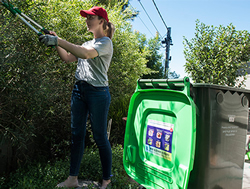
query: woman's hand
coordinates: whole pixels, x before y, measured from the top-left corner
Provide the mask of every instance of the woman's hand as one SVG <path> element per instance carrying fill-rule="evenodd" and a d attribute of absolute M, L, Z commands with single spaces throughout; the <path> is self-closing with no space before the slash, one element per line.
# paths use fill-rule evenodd
<path fill-rule="evenodd" d="M 50 36 L 51 35 L 57 36 L 57 34 L 53 31 L 48 31 L 50 32 Z"/>
<path fill-rule="evenodd" d="M 39 37 L 39 41 L 43 43 L 48 47 L 53 46 L 57 46 L 58 44 L 58 37 L 54 35 L 40 35 Z"/>

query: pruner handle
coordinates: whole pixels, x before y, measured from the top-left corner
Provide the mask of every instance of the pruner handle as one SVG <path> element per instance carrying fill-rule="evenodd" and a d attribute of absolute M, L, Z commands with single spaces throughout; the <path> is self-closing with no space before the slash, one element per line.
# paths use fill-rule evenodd
<path fill-rule="evenodd" d="M 44 28 L 41 30 L 46 34 L 52 35 L 54 34 L 50 34 L 49 30 L 48 30 Z"/>

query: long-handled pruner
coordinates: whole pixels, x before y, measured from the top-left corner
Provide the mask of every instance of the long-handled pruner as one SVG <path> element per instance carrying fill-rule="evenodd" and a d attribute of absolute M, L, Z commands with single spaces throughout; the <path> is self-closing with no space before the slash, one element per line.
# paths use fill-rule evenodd
<path fill-rule="evenodd" d="M 38 36 L 42 35 L 43 34 L 34 27 L 26 20 L 28 20 L 39 28 L 46 34 L 50 34 L 50 32 L 40 25 L 33 20 L 23 13 L 17 8 L 15 7 L 11 4 L 5 0 L 1 0 L 2 5 L 8 9 L 13 15 L 17 16 L 28 26 L 34 31 L 36 32 Z"/>

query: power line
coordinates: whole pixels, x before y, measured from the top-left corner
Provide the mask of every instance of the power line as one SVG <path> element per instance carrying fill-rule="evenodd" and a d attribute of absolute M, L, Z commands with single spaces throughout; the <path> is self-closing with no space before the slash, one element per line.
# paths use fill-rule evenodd
<path fill-rule="evenodd" d="M 141 20 L 145 27 L 146 27 L 153 37 L 154 37 L 154 36 L 146 25 L 140 17 L 138 16 L 140 20 Z"/>
<path fill-rule="evenodd" d="M 141 0 L 138 0 L 143 9 L 147 15 L 153 25 L 158 33 L 160 34 L 158 35 L 162 38 L 159 31 L 158 30 L 150 17 L 144 7 L 140 1 Z"/>
<path fill-rule="evenodd" d="M 168 30 L 168 28 L 163 18 L 162 17 L 162 16 L 154 0 L 152 0 L 156 9 L 157 9 L 158 13 L 160 16 L 167 30 Z"/>
<path fill-rule="evenodd" d="M 154 36 L 146 25 L 140 17 L 141 16 L 137 15 L 143 24 L 147 29 L 153 37 L 154 37 Z M 136 9 L 131 5 L 131 6 L 136 12 Z"/>

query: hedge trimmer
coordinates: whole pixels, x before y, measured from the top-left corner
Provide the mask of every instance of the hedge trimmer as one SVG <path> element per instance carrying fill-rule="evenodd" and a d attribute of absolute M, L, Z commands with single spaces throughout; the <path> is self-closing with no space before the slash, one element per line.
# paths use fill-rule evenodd
<path fill-rule="evenodd" d="M 15 7 L 6 0 L 1 0 L 0 2 L 1 2 L 3 6 L 7 8 L 14 16 L 17 16 L 28 26 L 39 36 L 43 34 L 41 33 L 44 32 L 46 34 L 50 34 L 50 32 L 40 25 L 23 13 L 17 8 Z M 38 31 L 35 27 L 30 24 L 32 23 L 38 27 L 43 32 Z"/>

